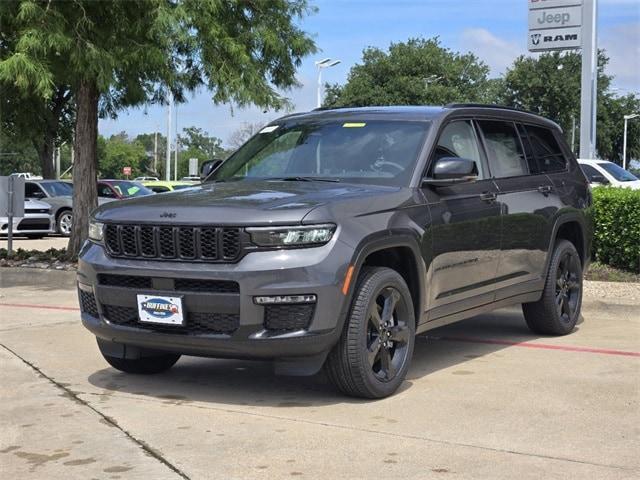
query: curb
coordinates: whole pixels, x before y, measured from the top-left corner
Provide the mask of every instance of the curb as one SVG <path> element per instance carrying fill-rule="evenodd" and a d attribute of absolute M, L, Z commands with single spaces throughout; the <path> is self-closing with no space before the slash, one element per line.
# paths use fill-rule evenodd
<path fill-rule="evenodd" d="M 0 270 L 0 288 L 5 288 L 19 286 L 49 287 L 55 289 L 76 288 L 76 271 L 53 270 L 47 269 L 12 267 L 2 267 Z"/>

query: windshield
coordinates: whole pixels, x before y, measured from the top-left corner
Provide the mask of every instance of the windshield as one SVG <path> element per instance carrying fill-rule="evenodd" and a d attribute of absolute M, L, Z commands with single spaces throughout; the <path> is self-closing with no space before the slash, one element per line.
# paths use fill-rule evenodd
<path fill-rule="evenodd" d="M 61 196 L 69 196 L 73 195 L 73 189 L 71 184 L 64 182 L 44 182 L 39 184 L 44 188 L 48 195 L 52 197 Z"/>
<path fill-rule="evenodd" d="M 597 164 L 611 175 L 618 181 L 623 182 L 637 181 L 639 179 L 631 173 L 617 165 L 611 162 L 600 162 Z"/>
<path fill-rule="evenodd" d="M 384 121 L 349 122 L 348 121 L 308 122 L 289 125 L 273 125 L 266 127 L 220 166 L 208 180 L 219 181 L 234 181 L 258 179 L 282 179 L 296 181 L 320 180 L 368 183 L 395 186 L 408 185 L 423 142 L 429 127 L 430 122 Z"/>
<path fill-rule="evenodd" d="M 143 196 L 155 193 L 154 192 L 141 184 L 131 181 L 112 181 L 111 185 L 122 197 L 127 198 Z"/>

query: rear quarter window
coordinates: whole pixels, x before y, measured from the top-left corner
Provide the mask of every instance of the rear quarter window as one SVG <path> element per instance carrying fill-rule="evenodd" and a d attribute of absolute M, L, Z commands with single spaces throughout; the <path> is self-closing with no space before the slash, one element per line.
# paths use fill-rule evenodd
<path fill-rule="evenodd" d="M 537 161 L 540 173 L 549 173 L 565 171 L 567 168 L 567 160 L 556 138 L 551 130 L 543 127 L 527 125 L 525 127 L 530 144 L 534 155 Z"/>

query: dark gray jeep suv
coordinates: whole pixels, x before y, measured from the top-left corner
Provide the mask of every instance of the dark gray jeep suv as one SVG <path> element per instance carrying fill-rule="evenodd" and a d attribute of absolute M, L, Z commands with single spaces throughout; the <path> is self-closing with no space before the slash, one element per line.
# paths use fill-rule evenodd
<path fill-rule="evenodd" d="M 272 360 L 278 373 L 305 375 L 317 372 L 322 366 L 340 390 L 354 396 L 378 398 L 393 394 L 409 369 L 416 334 L 507 305 L 522 304 L 527 325 L 539 334 L 562 335 L 572 332 L 580 313 L 583 272 L 589 260 L 591 229 L 586 211 L 591 202 L 589 186 L 556 124 L 539 116 L 510 109 L 478 105 L 449 105 L 445 107 L 392 107 L 322 110 L 286 116 L 265 127 L 195 188 L 103 205 L 95 211 L 79 262 L 78 283 L 83 324 L 96 335 L 101 353 L 114 368 L 131 373 L 155 373 L 168 369 L 183 355 Z"/>

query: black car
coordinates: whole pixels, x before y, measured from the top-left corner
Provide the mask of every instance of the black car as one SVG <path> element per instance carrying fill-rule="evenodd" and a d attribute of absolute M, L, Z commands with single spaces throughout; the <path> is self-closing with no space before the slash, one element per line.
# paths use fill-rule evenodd
<path fill-rule="evenodd" d="M 511 109 L 478 105 L 449 105 L 445 107 L 384 107 L 323 110 L 286 116 L 265 127 L 197 186 L 188 190 L 103 205 L 93 213 L 88 241 L 79 258 L 78 284 L 83 324 L 96 335 L 101 353 L 114 368 L 131 373 L 155 373 L 168 369 L 183 355 L 273 360 L 277 373 L 304 375 L 316 373 L 322 366 L 339 389 L 350 395 L 377 399 L 392 394 L 402 382 L 409 367 L 416 334 L 505 306 L 522 303 L 525 321 L 534 332 L 547 335 L 570 334 L 580 314 L 583 272 L 589 261 L 592 231 L 586 211 L 592 202 L 588 185 L 557 124 L 536 115 Z"/>

